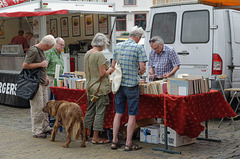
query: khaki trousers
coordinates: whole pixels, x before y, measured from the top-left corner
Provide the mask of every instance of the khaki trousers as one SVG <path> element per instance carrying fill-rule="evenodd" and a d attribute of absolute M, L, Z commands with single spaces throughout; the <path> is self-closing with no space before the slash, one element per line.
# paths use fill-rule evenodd
<path fill-rule="evenodd" d="M 30 104 L 31 108 L 30 109 L 31 117 L 32 129 L 32 133 L 33 135 L 37 135 L 47 131 L 51 129 L 49 125 L 48 114 L 43 112 L 42 109 L 46 104 L 48 100 L 47 97 L 47 87 L 42 84 L 39 84 L 39 88 L 35 96 L 31 101 L 30 99 Z"/>

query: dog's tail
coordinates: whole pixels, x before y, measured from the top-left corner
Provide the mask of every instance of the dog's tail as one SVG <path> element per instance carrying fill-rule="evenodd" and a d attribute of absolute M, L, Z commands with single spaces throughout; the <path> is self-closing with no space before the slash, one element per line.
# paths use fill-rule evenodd
<path fill-rule="evenodd" d="M 78 121 L 75 121 L 74 125 L 73 126 L 73 136 L 76 141 L 80 136 L 81 125 L 79 124 L 82 124 Z"/>

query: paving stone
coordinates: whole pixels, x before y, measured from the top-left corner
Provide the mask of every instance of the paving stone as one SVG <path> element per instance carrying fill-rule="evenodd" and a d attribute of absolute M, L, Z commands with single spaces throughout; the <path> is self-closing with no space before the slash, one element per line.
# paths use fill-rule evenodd
<path fill-rule="evenodd" d="M 229 125 L 229 119 L 225 119 L 219 129 L 218 126 L 220 119 L 211 119 L 209 122 L 209 138 L 217 139 L 221 139 L 221 143 L 198 140 L 194 144 L 178 147 L 173 147 L 169 146 L 169 150 L 181 152 L 181 154 L 172 154 L 160 151 L 153 151 L 152 148 L 156 147 L 164 149 L 164 145 L 158 144 L 159 145 L 139 142 L 139 139 L 135 139 L 133 143 L 139 144 L 144 147 L 142 150 L 129 152 L 125 152 L 123 147 L 114 151 L 110 149 L 110 144 L 99 144 L 101 145 L 91 144 L 90 140 L 86 142 L 86 148 L 80 148 L 81 142 L 80 140 L 72 141 L 69 148 L 61 148 L 66 139 L 66 134 L 65 130 L 57 134 L 55 143 L 49 141 L 50 136 L 48 135 L 46 139 L 37 139 L 32 137 L 31 132 L 31 121 L 29 108 L 19 108 L 0 105 L 0 142 L 1 140 L 0 149 L 0 159 L 77 159 L 127 159 L 131 158 L 144 159 L 216 159 L 240 159 L 240 120 L 236 120 L 235 122 L 238 128 L 235 132 L 233 125 Z M 204 138 L 204 131 L 199 135 Z M 122 139 L 121 143 L 125 143 Z"/>

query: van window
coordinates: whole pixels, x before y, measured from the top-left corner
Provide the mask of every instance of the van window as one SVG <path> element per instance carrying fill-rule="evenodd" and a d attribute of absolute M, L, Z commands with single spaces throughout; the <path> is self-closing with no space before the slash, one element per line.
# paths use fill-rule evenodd
<path fill-rule="evenodd" d="M 176 22 L 177 14 L 173 12 L 169 13 L 159 13 L 154 15 L 153 20 L 151 33 L 151 37 L 156 36 L 161 36 L 165 43 L 168 44 L 174 43 L 175 39 L 176 27 Z"/>
<path fill-rule="evenodd" d="M 187 11 L 183 13 L 182 22 L 182 27 L 181 42 L 184 43 L 207 43 L 209 40 L 209 33 L 210 29 L 209 18 L 209 12 L 206 10 L 203 10 L 199 11 Z"/>

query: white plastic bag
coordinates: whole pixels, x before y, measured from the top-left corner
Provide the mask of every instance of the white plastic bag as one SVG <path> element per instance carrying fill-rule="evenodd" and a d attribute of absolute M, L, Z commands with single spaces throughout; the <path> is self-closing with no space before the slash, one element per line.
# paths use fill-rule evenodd
<path fill-rule="evenodd" d="M 120 64 L 116 63 L 115 66 L 115 70 L 112 74 L 111 77 L 112 75 L 112 90 L 113 94 L 116 94 L 119 89 L 119 88 L 121 84 L 122 77 L 122 73 L 121 69 Z"/>

